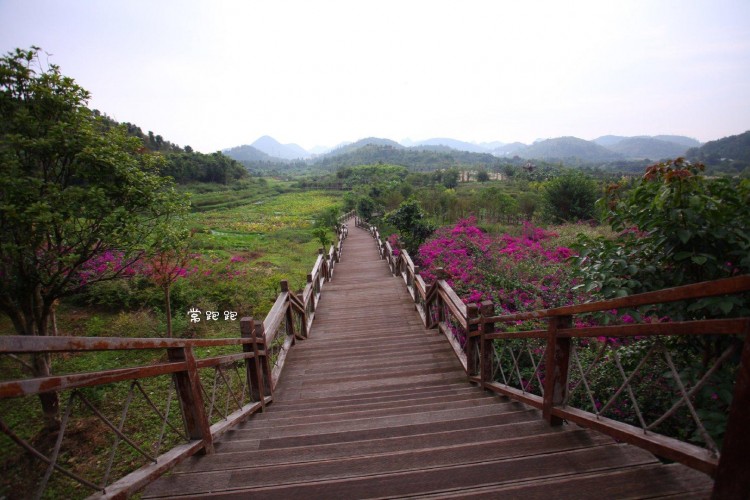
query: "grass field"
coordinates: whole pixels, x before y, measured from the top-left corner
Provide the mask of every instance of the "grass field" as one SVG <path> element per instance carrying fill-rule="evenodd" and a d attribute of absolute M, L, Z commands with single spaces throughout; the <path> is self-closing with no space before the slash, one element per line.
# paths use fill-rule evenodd
<path fill-rule="evenodd" d="M 301 289 L 317 257 L 319 244 L 310 231 L 318 213 L 339 203 L 341 194 L 319 191 L 295 191 L 286 183 L 273 180 L 253 180 L 224 190 L 210 185 L 195 186 L 191 195 L 194 210 L 188 223 L 192 229 L 190 273 L 172 286 L 173 336 L 195 338 L 239 337 L 239 321 L 223 320 L 223 311 L 237 312 L 237 317 L 250 316 L 262 319 L 273 303 L 279 291 L 279 280 L 287 279 L 293 289 Z M 100 284 L 84 297 L 62 302 L 57 317 L 60 335 L 119 337 L 158 337 L 166 334 L 161 292 L 140 278 Z M 106 468 L 113 434 L 88 410 L 76 402 L 60 455 L 60 462 L 72 470 L 101 478 Z M 44 473 L 45 468 L 23 455 L 7 436 L 0 434 L 0 461 L 5 472 L 0 480 L 0 498 L 25 498 L 35 495 L 35 484 Z M 53 373 L 60 374 L 146 365 L 166 355 L 160 351 L 120 351 L 76 355 L 60 354 L 53 357 Z M 37 397 L 0 400 L 0 415 L 5 424 L 42 449 L 51 450 L 54 441 L 40 433 L 42 420 Z M 130 389 L 126 382 L 107 387 L 87 389 L 85 393 L 113 422 L 117 422 Z M 162 424 L 158 418 L 149 418 L 147 409 L 134 406 L 126 424 L 139 437 L 158 436 Z M 59 474 L 54 474 L 44 498 L 83 498 L 92 492 Z M 143 464 L 145 459 L 124 445 L 119 447 L 112 475 L 117 477 Z M 26 376 L 17 361 L 4 355 L 0 360 L 0 378 L 7 380 Z M 191 323 L 187 314 L 191 307 L 220 312 L 220 320 Z M 169 376 L 145 380 L 145 390 L 164 400 Z M 15 333 L 9 320 L 4 315 L 0 320 L 0 334 L 11 335 Z M 236 347 L 198 351 L 198 357 L 218 355 Z M 178 442 L 177 435 L 166 434 L 162 450 Z M 65 405 L 70 393 L 62 393 L 61 404 Z"/>

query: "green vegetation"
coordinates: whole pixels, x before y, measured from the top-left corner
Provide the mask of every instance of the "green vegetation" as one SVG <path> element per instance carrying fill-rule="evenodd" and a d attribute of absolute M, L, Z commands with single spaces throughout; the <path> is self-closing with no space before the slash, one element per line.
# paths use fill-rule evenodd
<path fill-rule="evenodd" d="M 544 205 L 543 210 L 545 219 L 554 222 L 571 222 L 591 220 L 595 218 L 595 202 L 600 196 L 600 190 L 594 180 L 579 171 L 572 170 L 565 172 L 546 183 L 543 194 Z"/>
<path fill-rule="evenodd" d="M 18 335 L 48 336 L 57 302 L 99 281 L 109 281 L 125 274 L 150 251 L 159 248 L 168 234 L 178 233 L 187 205 L 168 180 L 158 175 L 159 157 L 139 153 L 140 141 L 128 137 L 119 127 L 102 132 L 97 119 L 85 105 L 90 95 L 53 65 L 44 71 L 38 61 L 38 48 L 27 51 L 18 50 L 0 59 L 0 108 L 3 118 L 0 124 L 0 174 L 5 184 L 0 196 L 0 309 L 9 316 Z M 47 426 L 52 429 L 59 426 L 59 402 L 55 393 L 40 395 Z M 36 355 L 32 362 L 34 376 L 50 375 L 49 355 Z"/>
<path fill-rule="evenodd" d="M 750 273 L 750 180 L 734 181 L 724 178 L 707 179 L 703 174 L 704 166 L 679 159 L 651 166 L 642 179 L 628 190 L 622 184 L 608 187 L 608 196 L 601 201 L 614 230 L 621 232 L 617 240 L 581 238 L 581 252 L 577 265 L 587 289 L 596 290 L 605 298 L 627 295 L 679 285 Z M 692 316 L 727 314 L 739 305 L 738 299 L 718 299 L 708 299 L 687 313 Z"/>
<path fill-rule="evenodd" d="M 734 175 L 740 174 L 743 178 L 750 178 L 750 130 L 741 134 L 720 139 L 715 141 L 711 141 L 698 148 L 692 148 L 686 152 L 686 157 L 692 160 L 703 162 L 708 165 L 711 171 Z"/>
<path fill-rule="evenodd" d="M 238 336 L 240 316 L 263 317 L 272 306 L 283 278 L 293 291 L 302 289 L 320 246 L 330 245 L 339 214 L 352 209 L 378 226 L 396 247 L 407 249 L 428 278 L 440 268 L 467 302 L 493 299 L 498 312 L 524 311 L 623 295 L 750 272 L 750 185 L 746 179 L 705 177 L 702 166 L 679 159 L 651 166 L 640 180 L 618 177 L 599 169 L 569 169 L 564 165 L 456 151 L 438 145 L 407 149 L 391 141 L 371 139 L 344 148 L 319 160 L 314 174 L 293 181 L 249 175 L 242 165 L 219 153 L 202 155 L 130 124 L 121 124 L 86 108 L 88 93 L 52 66 L 42 71 L 37 61 L 38 49 L 11 53 L 0 61 L 0 169 L 5 183 L 0 195 L 1 334 L 93 336 L 210 338 Z M 145 365 L 157 359 L 149 352 L 104 352 L 0 359 L 0 374 L 7 379 Z M 61 404 L 55 393 L 42 400 L 0 401 L 3 421 L 44 450 L 51 450 Z M 107 445 L 101 423 L 79 407 L 80 427 L 67 438 L 69 449 L 82 448 L 94 458 L 86 464 L 67 451 L 61 461 L 78 471 L 102 471 Z M 718 298 L 658 311 L 672 319 L 715 317 L 748 314 L 746 300 Z M 12 490 L 34 494 L 24 482 L 29 464 L 5 435 L 0 436 L 0 459 L 10 474 L 3 480 L 0 497 Z M 693 153 L 716 162 L 718 172 L 745 174 L 740 146 L 747 138 L 745 134 L 730 143 L 707 145 Z M 531 146 L 563 159 L 574 148 L 606 158 L 613 152 L 593 143 L 567 138 Z M 130 388 L 123 384 L 84 392 L 114 419 Z M 714 358 L 721 345 L 674 342 L 688 370 L 697 373 L 699 361 Z M 727 409 L 731 371 L 719 373 L 711 388 Z M 52 497 L 81 497 L 85 492 L 57 478 L 48 494 Z M 138 415 L 126 425 L 143 434 L 158 434 L 160 423 Z M 624 148 L 665 146 L 656 138 L 645 141 L 610 138 Z M 170 377 L 145 381 L 145 390 L 164 396 Z M 218 313 L 219 321 L 190 322 L 189 310 Z M 114 472 L 123 473 L 141 464 L 129 450 Z M 621 350 L 626 363 L 637 359 L 642 345 L 636 342 Z M 272 167 L 290 173 L 305 162 L 288 162 Z M 605 372 L 596 383 L 606 388 L 618 374 Z M 643 171 L 643 162 L 623 163 L 621 170 Z M 227 352 L 222 348 L 198 352 L 201 357 Z M 597 209 L 593 202 L 613 179 Z M 628 319 L 638 318 L 643 311 L 627 311 Z M 163 445 L 168 447 L 179 440 L 171 435 Z"/>
<path fill-rule="evenodd" d="M 415 255 L 421 245 L 432 233 L 436 229 L 433 225 L 426 221 L 425 215 L 418 203 L 415 199 L 411 198 L 400 204 L 398 208 L 386 215 L 385 220 L 396 228 L 401 236 L 401 242 L 403 246 L 411 255 Z"/>

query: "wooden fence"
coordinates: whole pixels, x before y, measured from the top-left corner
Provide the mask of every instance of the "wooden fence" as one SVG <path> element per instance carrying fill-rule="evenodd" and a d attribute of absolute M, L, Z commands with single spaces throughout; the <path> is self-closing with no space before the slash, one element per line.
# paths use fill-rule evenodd
<path fill-rule="evenodd" d="M 713 498 L 750 498 L 750 432 L 750 349 L 750 318 L 740 318 L 573 327 L 574 319 L 595 313 L 616 310 L 633 310 L 650 306 L 729 295 L 747 294 L 750 289 L 750 276 L 746 275 L 672 288 L 615 299 L 544 310 L 496 315 L 494 303 L 464 304 L 439 272 L 437 281 L 427 284 L 406 250 L 398 251 L 382 240 L 377 228 L 357 218 L 355 224 L 369 231 L 375 239 L 381 258 L 386 260 L 393 274 L 402 277 L 426 328 L 438 328 L 446 337 L 471 381 L 486 389 L 538 408 L 550 425 L 559 425 L 564 421 L 595 429 L 614 438 L 646 449 L 658 456 L 681 463 L 711 475 L 715 480 Z M 703 422 L 702 410 L 694 405 L 699 391 L 705 391 L 712 376 L 734 361 L 736 373 L 723 443 L 715 443 Z M 722 340 L 722 351 L 703 373 L 694 377 L 692 386 L 684 381 L 668 338 L 695 338 L 705 336 Z M 662 367 L 669 382 L 666 386 L 678 394 L 670 408 L 652 416 L 642 407 L 647 405 L 635 395 L 636 380 L 653 366 Z M 654 430 L 679 412 L 685 414 L 703 446 L 662 434 Z M 606 365 L 611 373 L 619 374 L 622 381 L 605 399 L 597 395 L 591 378 Z M 633 368 L 627 368 L 620 347 L 633 344 L 635 338 L 648 347 Z M 613 418 L 612 409 L 624 401 L 635 416 L 637 425 Z M 509 325 L 518 330 L 518 324 L 530 321 L 545 321 L 547 327 L 517 331 L 502 331 Z M 572 396 L 577 394 L 588 403 L 575 408 Z"/>
<path fill-rule="evenodd" d="M 45 471 L 35 494 L 37 498 L 42 496 L 54 471 L 93 491 L 95 497 L 125 497 L 135 492 L 186 458 L 197 453 L 212 454 L 214 439 L 273 402 L 273 392 L 284 366 L 287 354 L 297 340 L 310 336 L 316 309 L 324 284 L 330 280 L 339 261 L 348 231 L 346 224 L 353 212 L 339 218 L 337 243 L 326 253 L 321 249 L 303 292 L 296 294 L 290 291 L 286 281 L 281 281 L 281 292 L 263 322 L 247 317 L 240 320 L 240 338 L 186 340 L 182 339 L 62 337 L 0 336 L 0 355 L 59 353 L 83 354 L 95 351 L 118 352 L 136 350 L 164 351 L 165 358 L 150 365 L 0 382 L 0 399 L 21 398 L 52 392 L 64 395 L 60 429 L 51 452 L 42 451 L 0 418 L 0 432 L 44 465 Z M 92 414 L 113 437 L 106 464 L 97 478 L 85 477 L 60 464 L 66 433 L 76 416 L 84 419 Z M 97 394 L 90 389 L 125 382 L 123 407 L 114 416 L 97 407 Z M 124 447 L 139 458 L 145 465 L 119 479 L 111 479 L 116 456 Z M 140 424 L 145 412 L 158 423 L 159 434 L 145 439 Z M 197 352 L 229 347 L 241 348 L 241 352 L 201 358 Z M 177 400 L 178 413 L 172 409 L 172 398 Z M 156 391 L 164 398 L 151 397 Z"/>

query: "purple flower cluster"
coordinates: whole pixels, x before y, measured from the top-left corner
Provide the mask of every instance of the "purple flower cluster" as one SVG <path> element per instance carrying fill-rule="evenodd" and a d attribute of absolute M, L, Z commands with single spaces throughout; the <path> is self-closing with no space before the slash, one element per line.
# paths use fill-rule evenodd
<path fill-rule="evenodd" d="M 419 257 L 422 267 L 422 275 L 428 282 L 437 278 L 438 269 L 442 268 L 448 282 L 466 303 L 477 303 L 483 300 L 492 300 L 499 312 L 507 313 L 554 307 L 582 301 L 580 294 L 571 291 L 573 281 L 565 261 L 575 253 L 570 248 L 554 245 L 555 233 L 526 223 L 520 235 L 504 234 L 493 238 L 476 226 L 476 219 L 472 217 L 458 221 L 454 226 L 441 228 L 419 248 Z"/>

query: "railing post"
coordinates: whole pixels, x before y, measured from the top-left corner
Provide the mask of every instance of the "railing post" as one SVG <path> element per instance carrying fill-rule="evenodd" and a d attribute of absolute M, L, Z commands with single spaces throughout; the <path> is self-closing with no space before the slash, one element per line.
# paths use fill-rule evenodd
<path fill-rule="evenodd" d="M 414 302 L 417 303 L 419 302 L 419 293 L 417 283 L 417 275 L 420 275 L 421 268 L 415 264 L 413 272 L 411 276 L 411 283 L 407 283 L 407 286 L 411 286 L 414 292 L 413 297 Z"/>
<path fill-rule="evenodd" d="M 440 281 L 445 279 L 447 277 L 447 273 L 445 272 L 444 268 L 441 267 L 436 269 L 435 273 L 436 279 L 435 286 L 436 284 L 436 296 L 435 301 L 437 309 L 437 322 L 438 330 L 440 324 L 446 320 L 444 310 L 444 306 L 442 297 L 439 292 L 440 292 Z"/>
<path fill-rule="evenodd" d="M 711 498 L 715 500 L 724 499 L 745 499 L 750 498 L 750 453 L 750 433 L 748 429 L 750 422 L 750 333 L 746 331 L 739 369 L 736 380 L 727 425 Z"/>
<path fill-rule="evenodd" d="M 272 374 L 267 352 L 267 348 L 265 334 L 265 328 L 263 322 L 259 322 L 255 324 L 254 331 L 254 338 L 259 354 L 258 358 L 262 375 L 262 387 L 263 393 L 271 396 L 273 395 L 272 382 Z M 260 352 L 262 348 L 262 354 Z"/>
<path fill-rule="evenodd" d="M 285 318 L 287 335 L 292 337 L 292 345 L 294 345 L 297 337 L 301 338 L 301 332 L 296 332 L 292 307 L 292 300 L 290 296 L 291 292 L 289 291 L 288 280 L 280 280 L 280 289 L 282 293 L 287 293 Z"/>
<path fill-rule="evenodd" d="M 297 293 L 296 296 L 299 300 L 300 304 L 302 304 L 301 321 L 301 334 L 304 339 L 306 339 L 309 337 L 308 324 L 308 318 L 307 309 L 304 303 L 304 293 Z"/>
<path fill-rule="evenodd" d="M 495 324 L 491 322 L 482 322 L 482 332 L 480 350 L 480 376 L 482 385 L 493 382 L 492 377 L 494 358 L 494 341 L 490 339 L 486 339 L 484 335 L 495 332 Z M 494 305 L 491 301 L 487 300 L 481 303 L 480 313 L 483 318 L 494 316 Z"/>
<path fill-rule="evenodd" d="M 549 318 L 545 359 L 543 411 L 543 416 L 550 425 L 557 426 L 563 423 L 562 419 L 551 414 L 552 407 L 563 403 L 568 392 L 568 373 L 570 350 L 570 338 L 560 338 L 556 335 L 558 329 L 570 327 L 572 323 L 572 316 L 554 316 Z"/>
<path fill-rule="evenodd" d="M 263 371 L 261 367 L 260 355 L 258 345 L 255 336 L 255 324 L 252 317 L 245 317 L 240 320 L 241 337 L 254 339 L 252 344 L 243 344 L 243 351 L 248 352 L 253 351 L 254 357 L 245 361 L 248 386 L 249 386 L 253 401 L 260 402 L 264 410 L 265 406 L 265 395 L 263 377 Z"/>
<path fill-rule="evenodd" d="M 478 357 L 479 351 L 479 342 L 481 337 L 478 335 L 471 335 L 479 331 L 479 324 L 475 323 L 471 325 L 471 321 L 476 320 L 479 316 L 479 309 L 477 304 L 467 304 L 467 324 L 465 353 L 467 362 L 467 376 L 471 378 L 479 375 L 480 369 L 480 365 Z"/>
<path fill-rule="evenodd" d="M 197 368 L 197 364 L 191 347 L 168 348 L 168 356 L 170 361 L 186 362 L 187 367 L 186 371 L 176 372 L 173 377 L 180 400 L 180 405 L 189 439 L 203 440 L 202 454 L 214 454 L 213 441 L 201 391 L 201 384 Z"/>
<path fill-rule="evenodd" d="M 311 312 L 315 312 L 316 308 L 315 285 L 315 283 L 313 283 L 313 275 L 309 272 L 306 277 L 307 283 L 311 285 L 311 290 L 312 292 L 310 296 Z"/>

